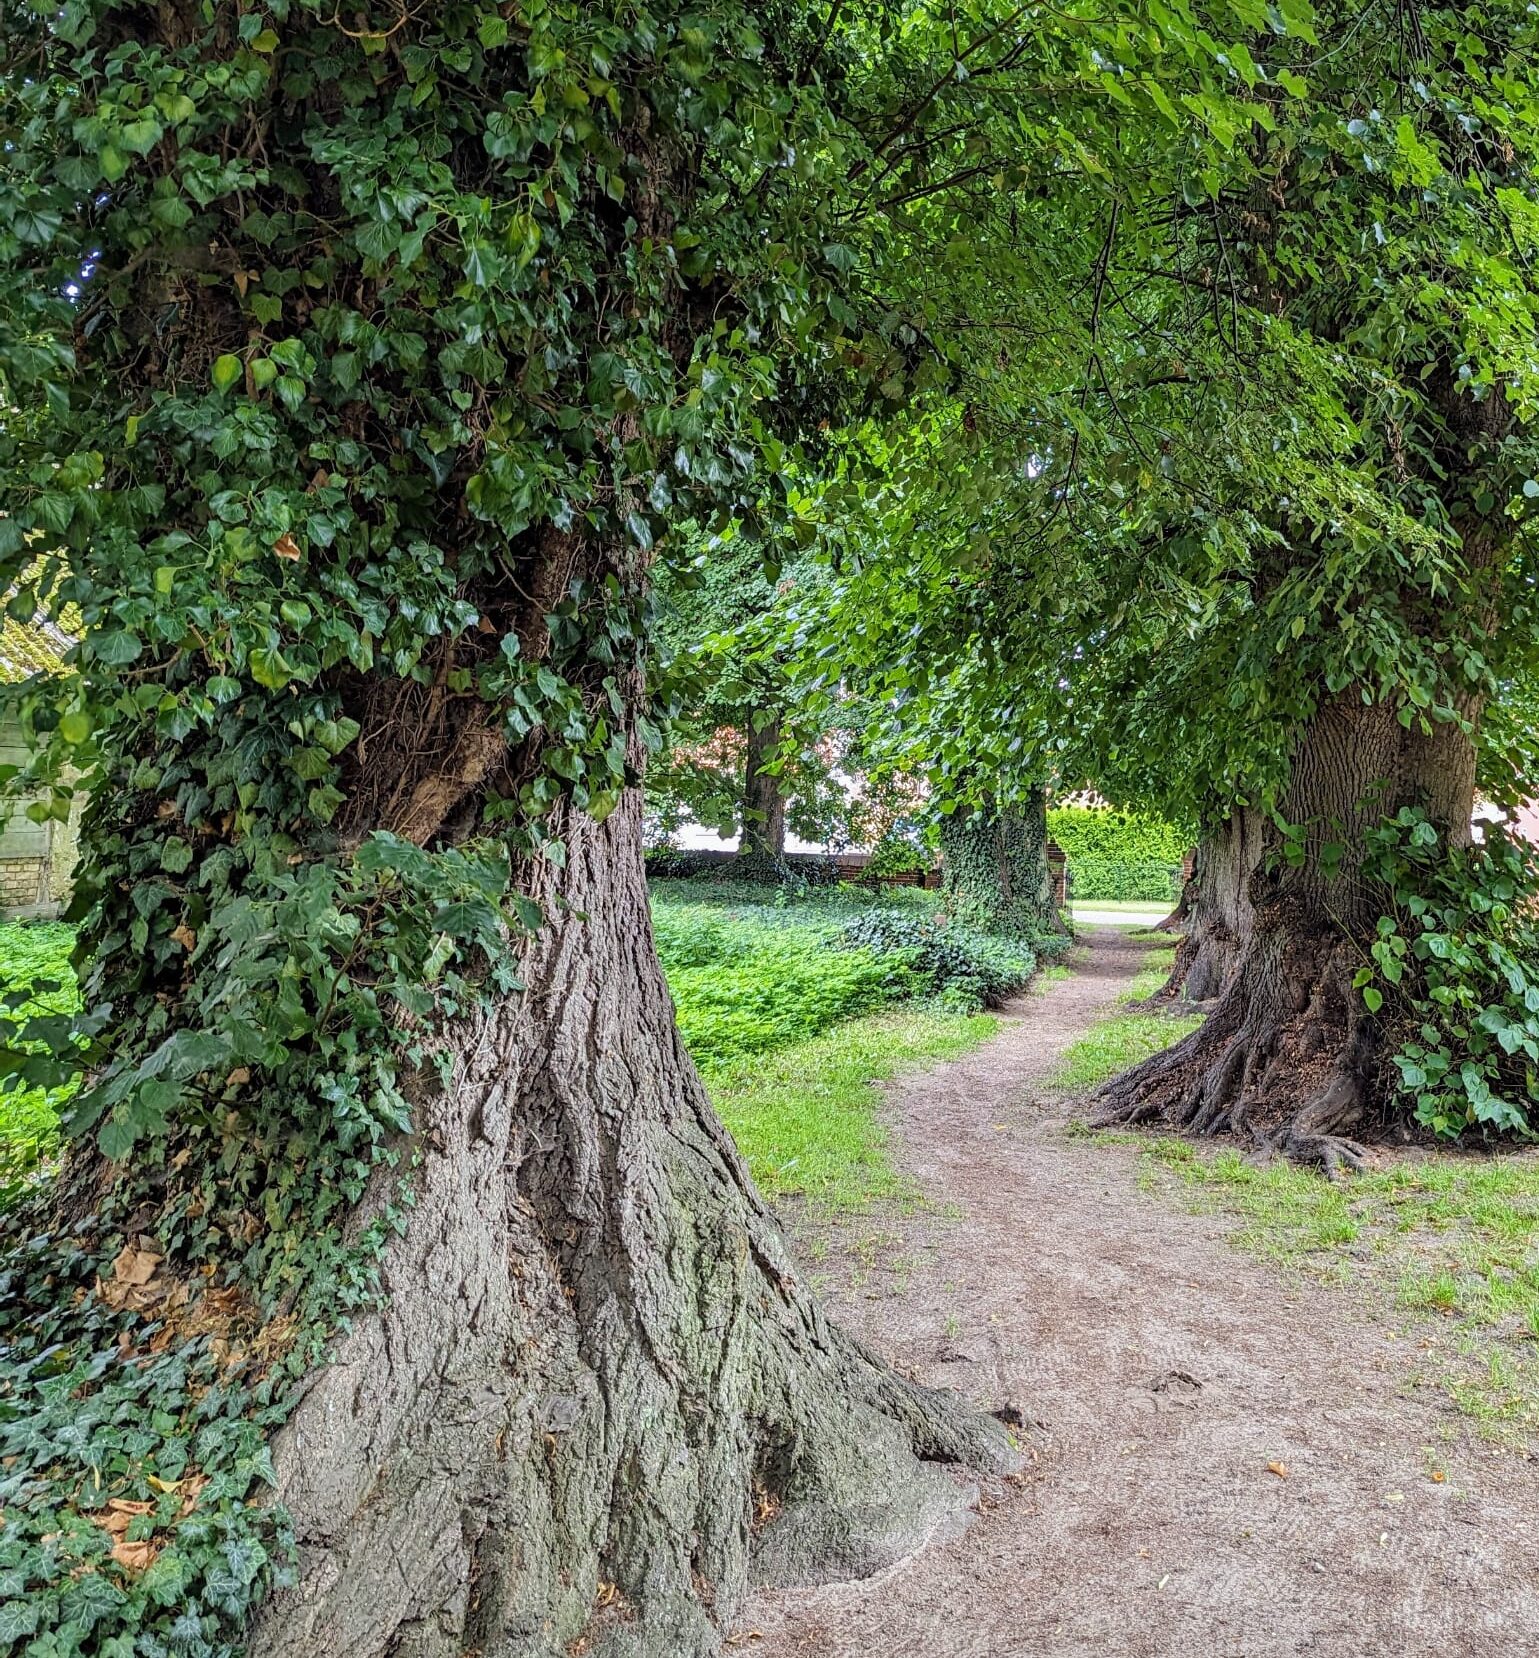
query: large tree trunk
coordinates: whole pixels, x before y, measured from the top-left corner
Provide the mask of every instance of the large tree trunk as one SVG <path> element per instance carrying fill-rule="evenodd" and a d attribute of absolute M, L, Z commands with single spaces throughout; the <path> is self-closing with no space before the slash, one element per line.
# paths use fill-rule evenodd
<path fill-rule="evenodd" d="M 1023 809 L 1002 812 L 988 805 L 962 807 L 941 820 L 940 839 L 944 865 L 943 889 L 947 905 L 959 919 L 984 930 L 1010 936 L 1028 937 L 1066 930 L 1054 902 L 1053 876 L 1048 859 L 1044 788 L 1033 788 Z"/>
<path fill-rule="evenodd" d="M 1227 990 L 1250 937 L 1254 915 L 1249 886 L 1261 856 L 1264 824 L 1261 814 L 1251 807 L 1237 807 L 1222 823 L 1203 836 L 1197 848 L 1192 873 L 1183 890 L 1179 908 L 1169 923 L 1170 930 L 1181 933 L 1174 966 L 1161 994 L 1196 1002 L 1210 1002 Z"/>
<path fill-rule="evenodd" d="M 1365 1153 L 1351 1137 L 1373 1101 L 1381 1057 L 1378 1027 L 1351 982 L 1362 957 L 1359 939 L 1378 914 L 1379 895 L 1364 874 L 1365 831 L 1405 803 L 1423 806 L 1451 843 L 1467 842 L 1474 781 L 1473 739 L 1456 722 L 1435 726 L 1430 735 L 1403 728 L 1389 704 L 1365 705 L 1352 689 L 1324 704 L 1299 737 L 1282 815 L 1303 830 L 1302 856 L 1287 860 L 1277 830 L 1269 825 L 1263 837 L 1264 862 L 1249 883 L 1254 912 L 1227 986 L 1205 1024 L 1186 1039 L 1110 1082 L 1101 1094 L 1101 1123 L 1160 1123 L 1198 1133 L 1245 1132 L 1299 1161 L 1321 1163 L 1333 1172 L 1342 1161 L 1360 1165 Z"/>
<path fill-rule="evenodd" d="M 759 726 L 752 715 L 748 719 L 742 812 L 741 854 L 746 857 L 779 864 L 784 858 L 786 830 L 786 806 L 778 774 L 768 768 L 775 761 L 781 738 L 781 722 L 778 714 L 769 717 Z"/>
<path fill-rule="evenodd" d="M 567 865 L 542 895 L 551 918 L 523 964 L 528 990 L 452 1036 L 452 1082 L 420 1103 L 413 1147 L 422 1157 L 409 1225 L 383 1263 L 388 1304 L 342 1340 L 275 1444 L 281 1499 L 292 1511 L 301 1552 L 299 1585 L 269 1604 L 252 1650 L 260 1658 L 541 1658 L 579 1651 L 678 1658 L 717 1651 L 723 1626 L 751 1580 L 803 1583 L 874 1572 L 912 1548 L 969 1500 L 964 1484 L 932 1465 L 948 1461 L 1003 1470 L 1014 1456 L 1002 1428 L 958 1400 L 908 1384 L 822 1316 L 684 1054 L 653 947 L 641 863 L 639 792 L 632 790 L 603 825 L 572 817 Z"/>

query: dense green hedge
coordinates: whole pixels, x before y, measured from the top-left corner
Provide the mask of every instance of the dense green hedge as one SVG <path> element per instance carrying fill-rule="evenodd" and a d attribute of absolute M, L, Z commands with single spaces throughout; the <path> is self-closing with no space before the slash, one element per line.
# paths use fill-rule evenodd
<path fill-rule="evenodd" d="M 1059 807 L 1048 810 L 1049 835 L 1065 850 L 1075 900 L 1146 900 L 1158 902 L 1174 899 L 1179 892 L 1181 862 L 1192 843 L 1187 833 L 1178 826 L 1154 817 L 1105 808 Z"/>

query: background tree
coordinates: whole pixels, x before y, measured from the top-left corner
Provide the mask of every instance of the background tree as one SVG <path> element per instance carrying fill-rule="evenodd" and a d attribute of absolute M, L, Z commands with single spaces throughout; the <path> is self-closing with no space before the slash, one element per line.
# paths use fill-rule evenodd
<path fill-rule="evenodd" d="M 1047 856 L 1046 789 L 1040 784 L 1029 787 L 1019 807 L 1002 807 L 987 797 L 975 804 L 966 802 L 939 820 L 939 841 L 944 860 L 943 888 L 948 906 L 961 920 L 987 931 L 1020 937 L 1031 937 L 1066 930 L 1054 900 L 1053 879 Z"/>

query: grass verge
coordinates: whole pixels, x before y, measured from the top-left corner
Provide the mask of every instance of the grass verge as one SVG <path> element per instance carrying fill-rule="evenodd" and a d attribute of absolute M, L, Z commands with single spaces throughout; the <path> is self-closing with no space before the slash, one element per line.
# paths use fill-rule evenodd
<path fill-rule="evenodd" d="M 1409 1386 L 1439 1389 L 1487 1436 L 1501 1442 L 1531 1446 L 1539 1440 L 1539 1150 L 1495 1156 L 1438 1151 L 1403 1154 L 1392 1164 L 1335 1183 L 1284 1162 L 1250 1163 L 1235 1148 L 1210 1149 L 1185 1140 L 1111 1133 L 1095 1139 L 1136 1146 L 1142 1154 L 1144 1186 L 1177 1196 L 1197 1212 L 1225 1214 L 1239 1221 L 1232 1241 L 1285 1269 L 1352 1292 L 1378 1315 L 1396 1315 L 1415 1341 L 1417 1356 Z"/>
<path fill-rule="evenodd" d="M 916 1009 L 886 1012 L 847 1021 L 830 1032 L 767 1054 L 701 1069 L 715 1107 L 743 1153 L 762 1192 L 769 1196 L 803 1195 L 834 1209 L 857 1209 L 876 1199 L 916 1195 L 888 1161 L 885 1132 L 876 1117 L 880 1098 L 878 1086 L 901 1070 L 957 1058 L 995 1033 L 999 1021 L 992 1015 L 965 1015 Z"/>
<path fill-rule="evenodd" d="M 1201 1023 L 1201 1015 L 1177 1016 L 1162 1012 L 1146 1012 L 1129 1009 L 1101 1018 L 1065 1051 L 1060 1067 L 1050 1079 L 1050 1086 L 1072 1092 L 1095 1086 L 1184 1037 Z M 1175 948 L 1162 945 L 1146 949 L 1140 970 L 1119 997 L 1121 1004 L 1141 1002 L 1156 993 L 1164 983 L 1174 963 Z"/>

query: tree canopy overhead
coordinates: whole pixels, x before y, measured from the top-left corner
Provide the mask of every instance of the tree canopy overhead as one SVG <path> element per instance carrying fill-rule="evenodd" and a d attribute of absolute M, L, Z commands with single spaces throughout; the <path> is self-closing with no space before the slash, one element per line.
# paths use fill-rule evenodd
<path fill-rule="evenodd" d="M 1333 1156 L 1387 1050 L 1339 926 L 1343 871 L 1363 921 L 1375 902 L 1381 819 L 1457 844 L 1485 705 L 1531 675 L 1534 17 L 1515 5 L 1311 9 L 1300 0 L 770 4 L 333 5 L 71 1 L 7 19 L 0 110 L 0 582 L 17 617 L 74 607 L 83 627 L 66 676 L 18 692 L 51 810 L 89 793 L 77 919 L 86 1011 L 26 1026 L 10 1062 L 19 1082 L 82 1078 L 59 1179 L 6 1221 L 0 1396 L 0 1649 L 66 1654 L 437 1652 L 708 1654 L 751 1577 L 792 1582 L 875 1568 L 957 1498 L 933 1462 L 1011 1463 L 999 1422 L 903 1380 L 824 1320 L 682 1054 L 647 929 L 638 780 L 658 732 L 644 677 L 658 638 L 653 576 L 726 528 L 827 561 L 784 646 L 895 713 L 922 765 L 1038 811 L 1047 773 L 1116 776 L 1135 799 L 1213 816 L 1254 798 L 1277 811 L 1258 955 L 1175 1067 L 1130 1080 L 1127 1111 L 1239 1127 L 1307 1038 L 1321 1087 L 1290 1148 Z M 1514 1014 L 1489 1039 L 1508 1059 L 1535 1039 Z M 1471 897 L 1434 877 L 1440 928 Z"/>

